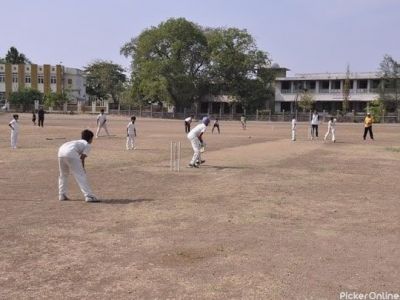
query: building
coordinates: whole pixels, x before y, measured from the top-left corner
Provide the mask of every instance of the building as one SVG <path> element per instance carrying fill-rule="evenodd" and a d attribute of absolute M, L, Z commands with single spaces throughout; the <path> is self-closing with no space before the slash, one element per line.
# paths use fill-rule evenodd
<path fill-rule="evenodd" d="M 61 65 L 52 66 L 47 64 L 43 65 L 29 64 L 0 64 L 0 101 L 3 101 L 8 98 L 11 93 L 26 88 L 31 88 L 37 90 L 42 93 L 47 94 L 52 92 L 57 93 L 65 93 L 69 98 L 71 102 L 82 101 L 86 101 L 86 79 L 82 70 L 65 67 Z"/>
<path fill-rule="evenodd" d="M 280 77 L 276 78 L 275 87 L 275 112 L 283 112 L 281 111 L 291 112 L 295 111 L 296 101 L 300 100 L 301 94 L 305 91 L 312 93 L 315 104 L 315 110 L 320 111 L 335 112 L 342 109 L 343 94 L 346 78 L 349 80 L 350 92 L 348 97 L 349 103 L 349 109 L 358 112 L 364 111 L 370 101 L 376 100 L 379 95 L 378 91 L 381 81 L 381 76 L 375 72 L 367 72 L 363 73 L 350 73 L 348 77 L 346 73 L 329 73 L 307 74 L 297 74 L 292 77 Z"/>

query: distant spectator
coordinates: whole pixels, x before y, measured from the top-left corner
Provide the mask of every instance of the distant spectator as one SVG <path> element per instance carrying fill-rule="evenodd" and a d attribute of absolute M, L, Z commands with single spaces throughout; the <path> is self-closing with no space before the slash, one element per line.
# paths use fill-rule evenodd
<path fill-rule="evenodd" d="M 43 108 L 44 107 L 40 107 L 38 111 L 38 126 L 40 127 L 44 127 L 44 118 L 45 112 Z"/>
<path fill-rule="evenodd" d="M 373 119 L 370 113 L 367 113 L 367 115 L 364 120 L 364 123 L 365 125 L 363 139 L 366 140 L 367 133 L 369 132 L 370 137 L 372 140 L 374 139 L 372 129 Z"/>

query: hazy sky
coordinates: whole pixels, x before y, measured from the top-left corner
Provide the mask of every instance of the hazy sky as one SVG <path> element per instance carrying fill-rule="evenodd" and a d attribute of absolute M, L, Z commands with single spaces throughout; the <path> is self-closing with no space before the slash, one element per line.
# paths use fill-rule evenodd
<path fill-rule="evenodd" d="M 95 59 L 111 60 L 128 68 L 130 61 L 119 54 L 120 47 L 147 27 L 155 26 L 171 17 L 183 17 L 200 25 L 211 27 L 235 27 L 248 30 L 256 39 L 259 48 L 269 53 L 273 61 L 292 70 L 293 73 L 320 72 L 344 72 L 348 62 L 352 71 L 376 71 L 384 54 L 391 54 L 396 60 L 400 60 L 400 0 L 154 0 L 0 0 L 0 56 L 4 57 L 9 47 L 14 46 L 34 62 L 40 64 L 55 64 L 61 62 L 67 66 L 81 68 Z"/>

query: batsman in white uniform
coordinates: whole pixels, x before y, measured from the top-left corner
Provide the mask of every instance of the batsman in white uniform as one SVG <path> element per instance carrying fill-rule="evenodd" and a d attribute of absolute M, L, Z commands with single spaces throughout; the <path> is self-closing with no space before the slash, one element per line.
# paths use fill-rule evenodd
<path fill-rule="evenodd" d="M 296 141 L 296 130 L 297 122 L 295 116 L 293 116 L 292 119 L 291 123 L 292 139 L 290 140 L 295 141 Z"/>
<path fill-rule="evenodd" d="M 199 124 L 190 131 L 187 136 L 191 143 L 194 153 L 191 161 L 188 166 L 194 168 L 192 167 L 198 168 L 200 164 L 206 162 L 203 160 L 201 160 L 201 149 L 204 144 L 202 137 L 206 129 L 210 122 L 210 120 L 208 117 L 204 117 L 201 124 Z"/>
<path fill-rule="evenodd" d="M 132 116 L 130 121 L 127 126 L 127 134 L 126 149 L 128 150 L 132 150 L 136 149 L 134 146 L 135 136 L 136 138 L 136 132 L 135 123 L 136 117 L 134 116 Z"/>
<path fill-rule="evenodd" d="M 101 128 L 104 128 L 105 131 L 108 136 L 109 134 L 107 127 L 107 119 L 105 114 L 104 113 L 104 109 L 101 109 L 100 113 L 97 117 L 97 126 L 96 137 L 97 139 L 100 132 Z"/>
<path fill-rule="evenodd" d="M 328 129 L 324 137 L 324 139 L 325 141 L 328 137 L 331 132 L 332 138 L 332 142 L 336 142 L 335 133 L 335 129 L 336 119 L 332 117 L 331 117 L 328 123 Z"/>
<path fill-rule="evenodd" d="M 13 120 L 9 122 L 9 126 L 11 129 L 11 147 L 12 149 L 16 149 L 17 147 L 17 143 L 19 132 L 19 125 L 18 121 L 19 117 L 18 113 L 13 115 Z"/>
<path fill-rule="evenodd" d="M 93 140 L 93 132 L 89 130 L 84 130 L 81 134 L 82 140 L 76 140 L 64 143 L 59 149 L 58 153 L 59 169 L 60 173 L 59 178 L 59 200 L 61 201 L 70 200 L 67 196 L 68 186 L 68 176 L 71 171 L 81 190 L 84 195 L 86 202 L 98 202 L 97 198 L 93 194 L 88 182 L 85 169 L 85 159 L 90 151 L 91 147 L 90 145 Z"/>

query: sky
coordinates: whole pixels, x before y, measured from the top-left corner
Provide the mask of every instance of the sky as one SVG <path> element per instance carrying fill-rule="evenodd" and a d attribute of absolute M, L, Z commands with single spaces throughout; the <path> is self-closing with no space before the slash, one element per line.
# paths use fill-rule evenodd
<path fill-rule="evenodd" d="M 129 0 L 0 0 L 0 57 L 4 57 L 10 47 L 14 46 L 36 64 L 62 64 L 69 67 L 82 68 L 97 59 L 109 60 L 129 69 L 130 60 L 119 54 L 120 47 L 132 38 L 138 36 L 144 29 L 156 26 L 167 19 L 181 17 L 205 27 L 234 27 L 247 30 L 255 39 L 259 49 L 267 52 L 274 63 L 291 70 L 289 74 L 304 73 L 345 72 L 348 63 L 352 72 L 376 71 L 385 54 L 390 54 L 395 60 L 400 61 L 400 0 Z"/>

